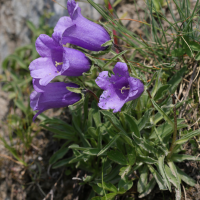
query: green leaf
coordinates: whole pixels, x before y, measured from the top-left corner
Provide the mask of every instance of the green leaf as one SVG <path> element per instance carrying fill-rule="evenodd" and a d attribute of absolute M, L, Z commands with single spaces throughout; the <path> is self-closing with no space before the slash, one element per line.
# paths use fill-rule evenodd
<path fill-rule="evenodd" d="M 137 184 L 137 191 L 140 193 L 144 192 L 147 186 L 148 174 L 148 170 L 149 172 L 147 165 L 143 165 L 145 166 L 142 166 L 140 170 L 139 169 L 140 176 L 139 180 Z"/>
<path fill-rule="evenodd" d="M 158 70 L 160 71 L 158 72 L 154 86 L 151 92 L 152 99 L 153 98 L 154 98 L 155 95 L 160 86 L 161 82 L 160 84 L 160 79 L 162 70 Z"/>
<path fill-rule="evenodd" d="M 120 180 L 118 184 L 119 192 L 120 193 L 122 194 L 126 192 L 123 191 L 126 191 L 132 188 L 133 184 L 133 181 L 132 180 L 128 180 L 128 177 L 126 176 Z M 121 193 L 120 191 L 121 188 Z"/>
<path fill-rule="evenodd" d="M 200 161 L 200 158 L 199 158 L 195 156 L 188 155 L 182 154 L 173 154 L 171 158 L 171 161 L 176 162 L 181 162 L 186 160 L 199 161 Z"/>
<path fill-rule="evenodd" d="M 117 134 L 119 134 L 121 139 L 126 143 L 133 147 L 134 147 L 133 143 L 131 138 L 127 136 L 124 132 L 121 131 Z"/>
<path fill-rule="evenodd" d="M 107 195 L 100 199 L 103 200 L 114 200 L 114 197 L 118 194 L 116 193 L 108 193 L 110 194 L 105 194 Z"/>
<path fill-rule="evenodd" d="M 113 184 L 109 183 L 103 182 L 103 185 L 100 183 L 97 184 L 98 186 L 105 189 L 106 190 L 116 193 L 119 191 L 117 189 Z"/>
<path fill-rule="evenodd" d="M 174 75 L 173 76 L 167 84 L 169 84 L 172 86 L 168 89 L 170 90 L 170 94 L 173 94 L 177 88 L 182 79 L 183 79 L 185 72 L 187 68 L 185 67 L 182 68 Z"/>
<path fill-rule="evenodd" d="M 91 183 L 88 184 L 93 187 L 91 188 L 97 193 L 102 196 L 104 193 L 103 188 L 102 188 L 95 184 Z"/>
<path fill-rule="evenodd" d="M 115 135 L 109 143 L 99 152 L 97 156 L 99 156 L 108 150 L 120 136 L 121 135 Z"/>
<path fill-rule="evenodd" d="M 140 138 L 141 137 L 139 129 L 136 123 L 134 118 L 131 116 L 125 113 L 124 112 L 125 118 L 129 126 L 131 132 L 134 132 L 135 135 Z"/>
<path fill-rule="evenodd" d="M 197 42 L 191 41 L 188 42 L 188 43 L 190 47 L 193 51 L 200 51 L 200 46 Z"/>
<path fill-rule="evenodd" d="M 101 109 L 101 113 L 108 118 L 113 125 L 118 129 L 124 132 L 125 132 L 122 126 L 116 116 L 112 113 L 108 111 L 102 110 Z"/>
<path fill-rule="evenodd" d="M 161 190 L 167 190 L 166 185 L 165 187 L 165 183 L 160 174 L 150 165 L 148 165 L 148 167 L 151 172 L 156 180 L 156 182 L 157 182 L 160 189 Z"/>
<path fill-rule="evenodd" d="M 68 152 L 69 148 L 66 147 L 64 148 L 59 149 L 56 153 L 52 154 L 54 155 L 50 158 L 49 162 L 51 165 L 58 161 L 59 159 L 63 158 L 66 153 Z"/>
<path fill-rule="evenodd" d="M 81 94 L 82 92 L 82 88 L 78 88 L 70 87 L 66 87 L 66 89 L 74 93 Z"/>
<path fill-rule="evenodd" d="M 185 53 L 185 49 L 181 48 L 177 48 L 179 49 L 172 50 L 171 53 L 172 56 L 177 57 L 183 56 Z"/>
<path fill-rule="evenodd" d="M 167 186 L 170 192 L 171 192 L 171 185 L 169 181 L 167 176 L 166 175 L 164 165 L 164 158 L 166 157 L 163 156 L 161 157 L 159 157 L 158 160 L 158 164 L 159 170 L 165 182 L 165 183 Z"/>
<path fill-rule="evenodd" d="M 141 147 L 146 150 L 146 151 L 150 153 L 157 154 L 157 150 L 154 148 L 152 144 L 151 144 L 143 138 L 139 138 L 133 133 L 135 132 L 132 132 L 132 136 L 134 140 L 133 140 L 135 144 Z"/>
<path fill-rule="evenodd" d="M 125 167 L 122 167 L 120 170 L 119 176 L 120 175 L 122 179 L 126 176 L 124 175 L 128 175 L 128 174 L 131 170 L 131 166 L 129 165 Z"/>
<path fill-rule="evenodd" d="M 96 132 L 98 136 L 98 148 L 101 149 L 102 149 L 102 138 L 101 127 L 99 126 L 96 131 Z"/>
<path fill-rule="evenodd" d="M 156 181 L 154 177 L 153 177 L 150 182 L 146 185 L 145 184 L 145 188 L 144 192 L 143 192 L 137 197 L 142 198 L 148 195 L 148 193 L 149 195 L 151 191 L 152 191 L 156 184 Z"/>
<path fill-rule="evenodd" d="M 26 23 L 29 29 L 35 34 L 37 34 L 37 30 L 35 26 L 32 22 L 27 20 Z"/>
<path fill-rule="evenodd" d="M 197 61 L 199 61 L 200 59 L 200 51 L 196 54 L 195 59 Z"/>
<path fill-rule="evenodd" d="M 168 178 L 171 183 L 177 188 L 179 187 L 179 182 L 177 178 L 173 175 L 171 170 L 165 163 L 165 171 Z"/>
<path fill-rule="evenodd" d="M 176 166 L 178 174 L 183 181 L 189 185 L 193 187 L 194 186 L 195 186 L 197 182 L 195 181 L 197 180 L 195 180 L 190 177 L 184 172 L 179 168 Z"/>
<path fill-rule="evenodd" d="M 147 122 L 149 121 L 150 117 L 151 114 L 153 109 L 148 109 L 144 114 L 139 123 L 138 126 L 139 131 L 140 131 L 145 127 Z"/>
<path fill-rule="evenodd" d="M 118 58 L 122 55 L 126 53 L 127 53 L 128 50 L 125 50 L 119 53 L 115 56 L 103 66 L 103 69 L 107 68 L 112 62 L 117 61 Z"/>
<path fill-rule="evenodd" d="M 97 197 L 94 197 L 90 200 L 102 200 L 102 197 L 96 196 Z"/>
<path fill-rule="evenodd" d="M 186 142 L 190 139 L 196 136 L 200 135 L 200 129 L 197 129 L 197 130 L 190 132 L 185 135 L 175 142 L 177 144 L 182 144 Z"/>
<path fill-rule="evenodd" d="M 20 65 L 20 67 L 26 70 L 28 70 L 28 65 L 19 57 L 16 55 L 12 54 L 10 55 L 5 59 L 10 59 L 15 61 L 19 64 L 17 65 Z"/>
<path fill-rule="evenodd" d="M 94 147 L 94 149 L 92 149 L 84 150 L 83 153 L 89 155 L 96 155 L 96 157 L 99 152 L 101 150 L 96 148 L 96 150 Z M 107 154 L 103 154 L 101 155 L 105 155 Z"/>
<path fill-rule="evenodd" d="M 66 139 L 72 140 L 72 141 L 76 140 L 76 136 L 72 133 L 66 132 L 68 131 L 63 131 L 52 127 L 50 126 L 46 126 L 41 124 L 40 126 L 56 134 L 57 134 L 59 135 L 54 135 L 54 137 Z"/>
<path fill-rule="evenodd" d="M 172 121 L 166 114 L 157 104 L 152 98 L 151 101 L 152 103 L 156 109 L 163 117 L 172 127 L 174 127 L 174 123 Z"/>
<path fill-rule="evenodd" d="M 80 127 L 77 120 L 76 121 L 77 117 L 76 119 L 74 114 L 72 120 L 74 126 L 77 131 L 77 132 L 79 135 L 84 146 L 86 147 L 90 147 L 91 146 L 89 142 L 86 138 L 81 129 L 80 128 Z"/>
<path fill-rule="evenodd" d="M 128 150 L 127 155 L 129 163 L 131 166 L 135 164 L 136 160 L 136 151 L 135 147 L 130 146 Z"/>
<path fill-rule="evenodd" d="M 98 127 L 101 123 L 101 118 L 99 110 L 99 107 L 98 107 L 96 102 L 94 100 L 92 103 L 92 114 L 96 127 Z"/>
<path fill-rule="evenodd" d="M 122 152 L 121 152 L 117 150 L 113 150 L 107 153 L 108 158 L 117 163 L 121 165 L 128 165 L 128 162 Z"/>
<path fill-rule="evenodd" d="M 101 45 L 102 47 L 106 47 L 112 45 L 113 41 L 111 40 L 108 41 Z"/>
<path fill-rule="evenodd" d="M 168 164 L 170 168 L 172 173 L 176 178 L 179 184 L 178 188 L 179 186 L 180 188 L 181 180 L 178 174 L 176 166 L 173 162 L 169 161 L 171 162 L 168 162 Z"/>
<path fill-rule="evenodd" d="M 157 162 L 156 160 L 148 156 L 145 156 L 139 155 L 139 158 L 138 156 L 139 161 L 145 163 L 149 164 L 153 164 Z"/>

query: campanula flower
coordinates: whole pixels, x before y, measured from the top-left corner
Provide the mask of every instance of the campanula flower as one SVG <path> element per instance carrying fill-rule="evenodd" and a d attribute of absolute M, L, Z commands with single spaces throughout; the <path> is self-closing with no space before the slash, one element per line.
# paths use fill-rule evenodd
<path fill-rule="evenodd" d="M 108 76 L 108 71 L 105 71 L 101 72 L 95 81 L 100 88 L 104 90 L 104 91 L 100 97 L 99 101 L 98 106 L 103 109 L 114 109 L 113 112 L 119 112 L 124 104 L 129 101 L 133 100 L 137 98 L 142 94 L 144 90 L 144 86 L 142 82 L 138 79 L 129 76 L 128 68 L 126 64 L 121 62 L 118 62 L 115 66 L 113 70 L 115 74 L 116 75 L 111 75 L 111 77 Z"/>
<path fill-rule="evenodd" d="M 85 56 L 85 54 L 77 50 L 70 48 L 64 47 L 58 43 L 55 39 L 48 36 L 49 35 L 41 34 L 37 39 L 35 45 L 36 45 L 36 49 L 39 54 L 41 57 L 36 59 L 32 61 L 29 67 L 31 76 L 36 79 L 39 79 L 39 83 L 44 86 L 48 84 L 53 78 L 59 75 L 70 76 L 81 76 L 83 72 L 87 72 L 90 68 L 91 64 L 90 60 Z"/>
<path fill-rule="evenodd" d="M 106 30 L 101 26 L 89 20 L 82 16 L 80 7 L 78 5 L 74 0 L 68 0 L 67 5 L 67 7 L 70 17 L 62 17 L 58 22 L 54 30 L 53 36 L 57 38 L 58 40 L 60 37 L 62 45 L 63 44 L 70 43 L 92 51 L 102 51 L 106 49 L 106 47 L 102 47 L 103 44 L 108 41 L 111 40 L 110 36 Z"/>
<path fill-rule="evenodd" d="M 81 99 L 81 95 L 76 93 L 74 93 L 66 89 L 68 88 L 65 87 L 71 87 L 78 88 L 79 86 L 73 83 L 56 82 L 50 83 L 45 86 L 41 86 L 38 79 L 33 79 L 33 85 L 35 90 L 31 93 L 30 98 L 30 105 L 33 110 L 38 110 L 38 111 L 33 118 L 33 122 L 36 118 L 36 117 L 44 111 L 48 109 L 55 108 L 68 107 L 66 106 L 72 105 L 77 102 Z"/>

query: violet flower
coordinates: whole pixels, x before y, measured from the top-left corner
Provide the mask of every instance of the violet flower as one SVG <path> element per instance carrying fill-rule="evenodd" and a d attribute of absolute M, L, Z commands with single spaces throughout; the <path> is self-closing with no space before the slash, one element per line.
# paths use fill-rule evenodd
<path fill-rule="evenodd" d="M 138 79 L 129 76 L 128 68 L 126 64 L 124 63 L 118 62 L 115 66 L 113 70 L 115 74 L 116 75 L 111 75 L 111 77 L 108 76 L 108 71 L 105 71 L 101 72 L 95 81 L 100 88 L 104 90 L 104 91 L 100 97 L 99 101 L 98 106 L 103 109 L 114 109 L 113 112 L 119 112 L 124 104 L 129 101 L 133 100 L 137 98 L 142 94 L 144 90 L 144 86 L 142 82 Z"/>
<path fill-rule="evenodd" d="M 39 80 L 35 79 L 33 79 L 33 85 L 35 90 L 31 93 L 30 98 L 30 105 L 33 110 L 38 110 L 38 111 L 33 118 L 33 122 L 36 118 L 36 117 L 44 111 L 51 108 L 56 108 L 65 107 L 73 104 L 77 102 L 81 99 L 81 95 L 76 93 L 74 93 L 66 89 L 68 88 L 65 87 L 73 87 L 78 88 L 79 86 L 73 83 L 56 82 L 50 83 L 45 86 L 41 86 L 39 83 Z"/>
<path fill-rule="evenodd" d="M 81 76 L 83 72 L 87 72 L 90 68 L 91 64 L 90 60 L 85 56 L 85 54 L 77 50 L 61 46 L 60 44 L 56 42 L 56 40 L 44 34 L 41 34 L 37 39 L 35 45 L 36 45 L 36 49 L 39 54 L 41 57 L 32 61 L 29 67 L 31 76 L 36 79 L 40 79 L 39 81 L 40 85 L 46 86 L 53 78 L 59 75 L 72 76 Z"/>
<path fill-rule="evenodd" d="M 77 5 L 79 4 L 74 1 L 76 0 L 68 0 L 67 5 L 67 7 L 70 17 L 61 17 L 54 29 L 53 37 L 59 38 L 61 39 L 62 37 L 62 44 L 70 43 L 92 51 L 102 51 L 106 49 L 108 47 L 102 47 L 103 44 L 108 41 L 111 40 L 110 36 L 106 30 L 101 26 L 89 20 L 82 16 L 80 7 Z"/>

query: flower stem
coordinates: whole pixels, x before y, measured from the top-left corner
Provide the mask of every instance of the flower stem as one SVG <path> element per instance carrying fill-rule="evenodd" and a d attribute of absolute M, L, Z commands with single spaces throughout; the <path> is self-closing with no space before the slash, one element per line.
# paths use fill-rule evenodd
<path fill-rule="evenodd" d="M 93 94 L 91 95 L 97 100 L 95 101 L 99 102 L 99 99 L 94 92 L 88 89 L 86 89 L 86 92 L 91 93 L 89 94 Z"/>

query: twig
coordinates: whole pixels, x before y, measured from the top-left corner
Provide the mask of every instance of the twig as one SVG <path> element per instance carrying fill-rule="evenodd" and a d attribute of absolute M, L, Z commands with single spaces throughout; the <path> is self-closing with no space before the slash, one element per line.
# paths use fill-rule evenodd
<path fill-rule="evenodd" d="M 87 92 L 93 95 L 93 97 L 97 100 L 95 101 L 99 102 L 99 99 L 94 92 L 88 89 L 86 89 L 86 93 Z"/>
<path fill-rule="evenodd" d="M 3 157 L 8 159 L 20 165 L 22 165 L 24 164 L 20 162 L 15 160 L 10 157 L 6 155 L 0 154 L 0 157 Z"/>
<path fill-rule="evenodd" d="M 51 200 L 53 200 L 53 193 L 58 183 L 62 177 L 65 169 L 64 168 L 60 176 L 50 191 L 46 196 L 45 194 L 45 198 L 42 200 L 47 200 L 51 194 Z"/>
<path fill-rule="evenodd" d="M 194 76 L 195 78 L 195 73 L 197 66 L 198 62 L 196 60 L 194 67 L 192 75 L 190 79 L 190 80 L 187 90 L 183 99 L 184 100 L 186 100 L 189 94 L 189 92 L 191 88 L 193 82 Z M 181 118 L 184 110 L 185 110 L 186 104 L 184 103 L 183 107 L 180 112 L 179 117 L 180 118 Z"/>
<path fill-rule="evenodd" d="M 182 185 L 183 189 L 185 198 L 185 200 L 187 200 L 187 198 L 185 188 L 183 185 L 182 183 Z"/>
<path fill-rule="evenodd" d="M 47 196 L 46 195 L 38 183 L 36 183 L 37 186 L 40 191 L 43 195 L 43 196 Z"/>

